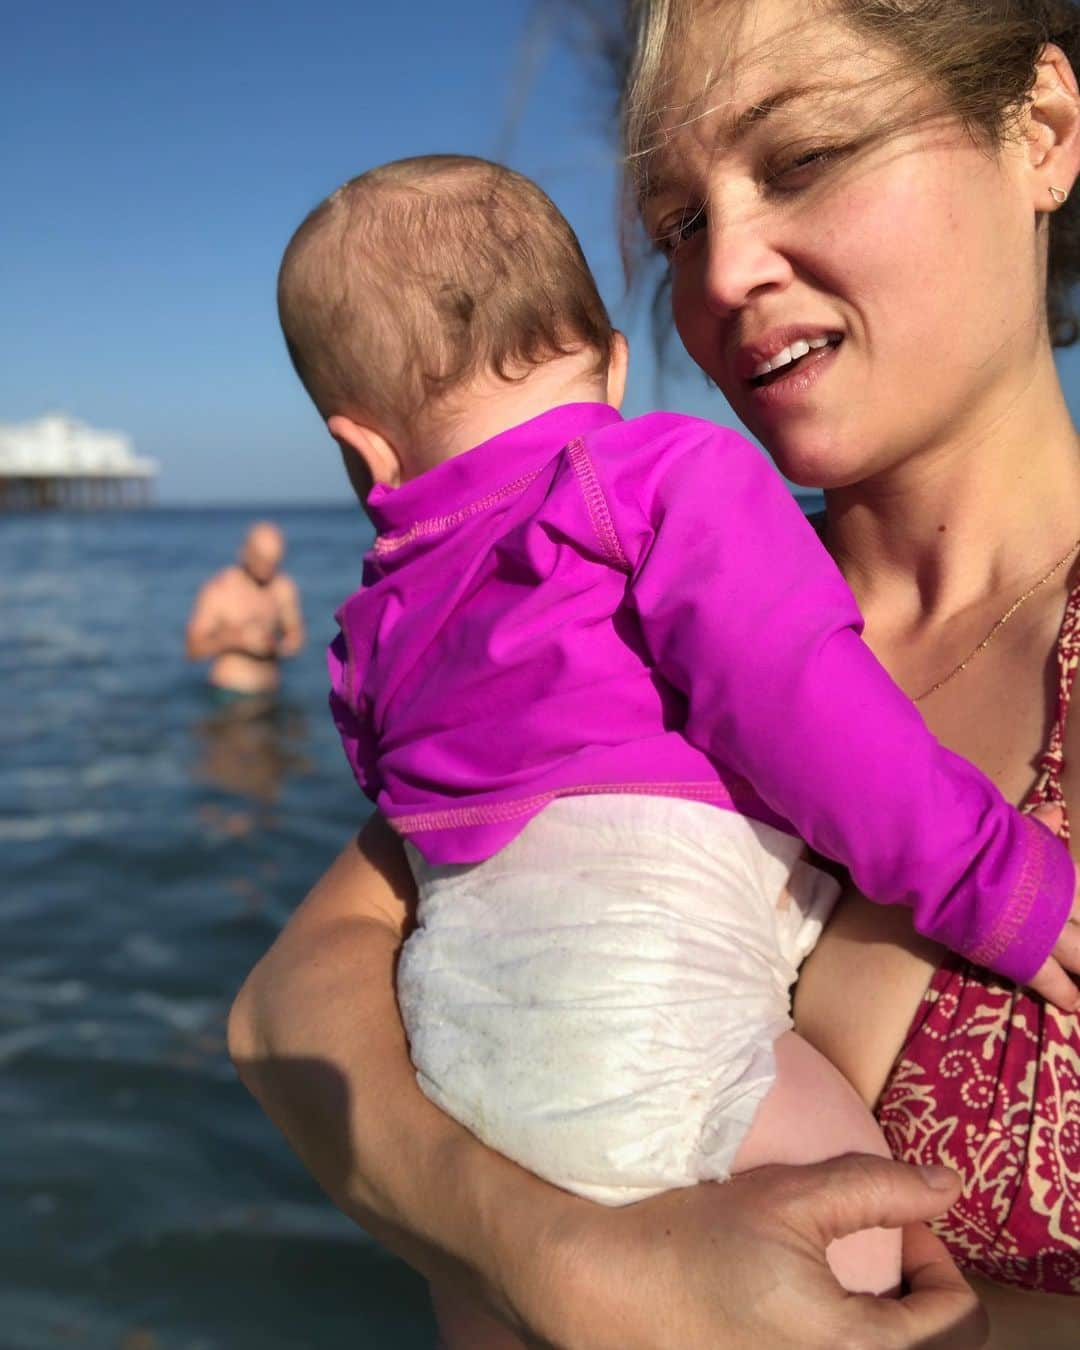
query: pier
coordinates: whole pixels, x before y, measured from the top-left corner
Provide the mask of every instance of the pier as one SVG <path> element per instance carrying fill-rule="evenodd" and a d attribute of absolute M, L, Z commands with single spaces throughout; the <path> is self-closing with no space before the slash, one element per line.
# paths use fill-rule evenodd
<path fill-rule="evenodd" d="M 130 439 L 120 432 L 99 431 L 65 414 L 53 414 L 19 425 L 0 425 L 0 511 L 130 509 L 150 505 L 158 467 L 154 461 L 134 454 Z"/>

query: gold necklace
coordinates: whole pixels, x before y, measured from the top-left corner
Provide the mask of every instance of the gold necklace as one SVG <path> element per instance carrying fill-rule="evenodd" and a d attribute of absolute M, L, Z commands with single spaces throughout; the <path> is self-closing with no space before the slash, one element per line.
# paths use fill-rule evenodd
<path fill-rule="evenodd" d="M 1064 568 L 1069 561 L 1080 548 L 1080 539 L 1077 539 L 1063 557 L 1054 564 L 1052 568 L 1017 599 L 1013 603 L 996 622 L 969 655 L 947 674 L 919 695 L 913 698 L 913 703 L 919 703 L 940 689 L 963 671 L 990 643 L 1001 629 L 1027 600 Z"/>

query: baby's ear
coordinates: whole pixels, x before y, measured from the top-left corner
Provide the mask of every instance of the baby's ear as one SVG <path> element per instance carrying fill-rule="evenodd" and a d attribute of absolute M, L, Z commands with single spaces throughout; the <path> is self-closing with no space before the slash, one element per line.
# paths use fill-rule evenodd
<path fill-rule="evenodd" d="M 396 488 L 401 482 L 401 465 L 399 457 L 392 443 L 376 429 L 358 423 L 342 415 L 333 415 L 327 421 L 328 430 L 346 455 L 355 454 L 363 463 L 373 483 Z"/>
<path fill-rule="evenodd" d="M 607 375 L 606 401 L 616 410 L 620 409 L 625 393 L 628 370 L 629 353 L 627 340 L 621 331 L 615 330 L 613 333 Z"/>

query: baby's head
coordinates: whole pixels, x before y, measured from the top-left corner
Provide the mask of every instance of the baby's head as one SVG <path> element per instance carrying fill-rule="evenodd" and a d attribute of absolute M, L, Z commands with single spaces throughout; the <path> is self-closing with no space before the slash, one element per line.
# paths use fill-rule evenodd
<path fill-rule="evenodd" d="M 287 247 L 277 279 L 279 314 L 290 356 L 305 387 L 344 453 L 350 479 L 363 500 L 373 481 L 394 485 L 515 424 L 564 402 L 620 400 L 625 367 L 625 343 L 612 326 L 572 228 L 538 186 L 511 170 L 473 157 L 440 155 L 407 159 L 373 169 L 341 187 L 306 217 Z"/>

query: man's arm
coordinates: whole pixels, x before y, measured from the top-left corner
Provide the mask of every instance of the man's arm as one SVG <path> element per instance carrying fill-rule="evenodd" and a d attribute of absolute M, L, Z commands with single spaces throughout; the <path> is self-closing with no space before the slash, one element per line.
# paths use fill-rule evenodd
<path fill-rule="evenodd" d="M 224 630 L 221 606 L 221 578 L 215 575 L 203 585 L 197 595 L 187 624 L 185 642 L 186 653 L 189 660 L 200 661 L 214 658 L 227 649 L 228 644 L 222 639 L 237 636 Z"/>
<path fill-rule="evenodd" d="M 908 1350 L 932 1344 L 943 1350 L 976 1350 L 985 1334 L 977 1302 L 941 1249 L 923 1230 L 913 1230 L 908 1254 L 913 1293 L 901 1301 L 848 1296 L 833 1280 L 822 1255 L 830 1237 L 878 1223 L 895 1226 L 938 1215 L 957 1196 L 955 1177 L 936 1190 L 914 1169 L 879 1159 L 849 1158 L 805 1168 L 767 1168 L 724 1185 L 702 1185 L 619 1210 L 596 1206 L 546 1184 L 488 1149 L 426 1100 L 415 1081 L 394 995 L 394 966 L 408 923 L 413 888 L 399 844 L 377 818 L 334 862 L 247 980 L 229 1017 L 230 1050 L 241 1078 L 339 1208 L 424 1274 L 475 1297 L 534 1346 L 580 1350 L 834 1350 L 836 1346 Z"/>
<path fill-rule="evenodd" d="M 288 658 L 297 654 L 304 646 L 306 635 L 298 589 L 292 578 L 283 574 L 275 582 L 277 589 L 278 613 L 280 632 L 277 653 L 281 658 Z"/>

